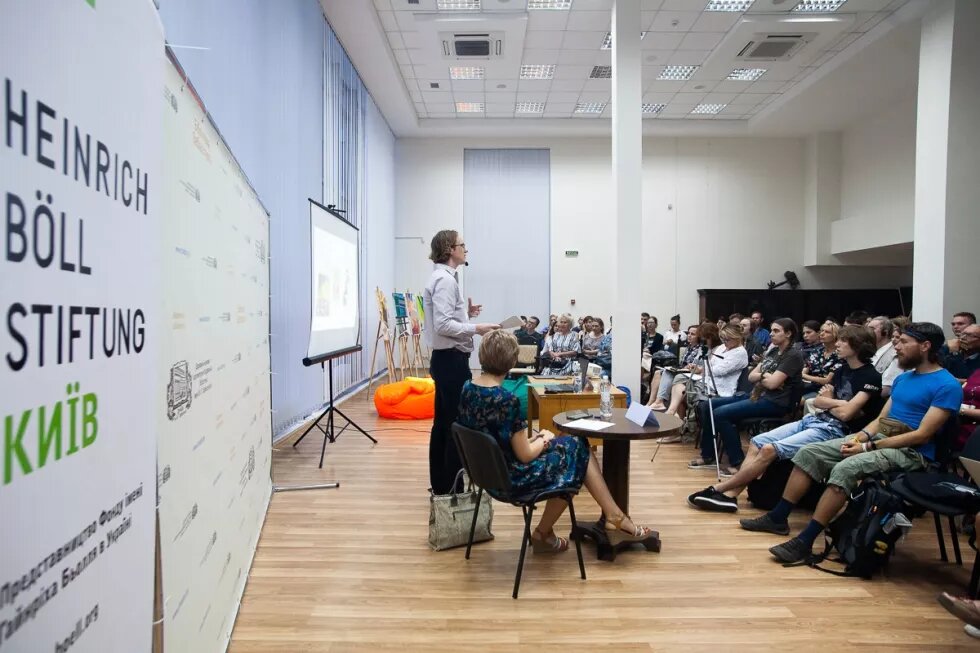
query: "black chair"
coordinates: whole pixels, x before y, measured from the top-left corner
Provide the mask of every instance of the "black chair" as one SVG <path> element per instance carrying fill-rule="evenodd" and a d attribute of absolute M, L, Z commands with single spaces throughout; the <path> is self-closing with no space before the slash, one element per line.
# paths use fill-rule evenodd
<path fill-rule="evenodd" d="M 461 461 L 470 479 L 479 489 L 477 500 L 478 506 L 485 490 L 494 500 L 520 507 L 523 513 L 525 525 L 512 596 L 517 599 L 527 547 L 531 537 L 531 525 L 532 515 L 537 503 L 552 498 L 562 499 L 567 502 L 573 535 L 578 530 L 572 498 L 579 492 L 576 488 L 562 488 L 522 495 L 514 494 L 503 453 L 495 439 L 488 434 L 454 423 L 452 427 L 453 438 L 459 452 Z M 574 541 L 582 580 L 586 577 L 580 541 L 576 537 Z M 477 511 L 475 511 L 464 558 L 469 559 L 476 523 Z"/>

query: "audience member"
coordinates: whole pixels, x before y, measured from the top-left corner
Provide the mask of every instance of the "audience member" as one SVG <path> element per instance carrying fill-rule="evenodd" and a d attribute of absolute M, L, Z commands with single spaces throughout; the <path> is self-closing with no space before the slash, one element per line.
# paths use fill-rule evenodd
<path fill-rule="evenodd" d="M 901 372 L 896 355 L 895 348 L 891 338 L 894 326 L 891 320 L 885 316 L 876 316 L 869 321 L 869 326 L 875 338 L 877 350 L 871 362 L 882 378 L 882 397 L 887 399 L 890 395 L 894 380 Z"/>
<path fill-rule="evenodd" d="M 680 321 L 681 319 L 679 315 L 675 315 L 670 318 L 670 328 L 664 335 L 664 341 L 665 345 L 670 344 L 676 344 L 678 347 L 684 344 L 686 340 L 686 332 L 680 330 Z"/>
<path fill-rule="evenodd" d="M 802 377 L 804 382 L 803 395 L 804 400 L 815 397 L 819 389 L 832 381 L 835 371 L 843 365 L 836 353 L 836 346 L 840 327 L 832 322 L 825 322 L 820 328 L 819 332 L 821 345 L 819 349 L 812 349 L 805 361 Z"/>
<path fill-rule="evenodd" d="M 701 456 L 688 464 L 690 468 L 715 467 L 714 449 L 715 432 L 719 435 L 729 460 L 728 473 L 733 474 L 744 458 L 737 426 L 740 420 L 755 417 L 780 417 L 791 411 L 793 393 L 801 383 L 803 360 L 799 351 L 792 346 L 798 335 L 798 330 L 794 321 L 788 318 L 779 318 L 772 323 L 770 333 L 773 347 L 749 375 L 749 380 L 756 385 L 751 397 L 747 398 L 739 396 L 719 397 L 704 401 L 698 406 L 701 426 Z M 710 422 L 709 406 L 714 409 L 714 433 Z"/>
<path fill-rule="evenodd" d="M 758 363 L 766 351 L 766 347 L 761 344 L 754 336 L 755 330 L 751 318 L 743 317 L 739 323 L 742 329 L 744 340 L 743 346 L 746 350 L 751 365 Z"/>
<path fill-rule="evenodd" d="M 740 324 L 742 320 L 745 316 L 740 313 L 736 312 L 730 315 L 727 321 L 728 324 L 733 323 Z M 742 335 L 745 337 L 745 334 Z"/>
<path fill-rule="evenodd" d="M 598 352 L 595 359 L 595 363 L 599 365 L 607 374 L 611 378 L 612 374 L 611 367 L 612 330 L 611 326 L 600 341 L 598 348 Z M 610 315 L 610 325 L 612 321 L 612 317 Z"/>
<path fill-rule="evenodd" d="M 971 312 L 959 312 L 954 314 L 951 320 L 950 325 L 953 332 L 953 338 L 944 343 L 943 356 L 949 353 L 955 353 L 960 347 L 959 337 L 962 331 L 968 326 L 976 323 L 976 316 Z"/>
<path fill-rule="evenodd" d="M 903 333 L 906 328 L 911 324 L 911 319 L 906 316 L 902 315 L 900 316 L 896 316 L 891 319 L 893 326 L 898 328 L 899 332 L 899 336 Z M 898 340 L 896 336 L 893 340 L 893 344 Z"/>
<path fill-rule="evenodd" d="M 845 318 L 844 323 L 845 326 L 851 325 L 856 326 L 866 326 L 869 318 L 869 313 L 863 310 L 854 310 Z"/>
<path fill-rule="evenodd" d="M 558 436 L 544 429 L 533 439 L 527 423 L 521 416 L 519 399 L 500 386 L 504 377 L 517 362 L 518 344 L 513 335 L 498 330 L 484 337 L 479 350 L 479 359 L 483 373 L 475 380 L 467 381 L 462 392 L 458 422 L 466 427 L 489 434 L 498 442 L 506 460 L 513 491 L 518 494 L 528 494 L 566 487 L 579 488 L 584 484 L 599 504 L 605 518 L 606 533 L 612 544 L 645 539 L 651 534 L 649 529 L 635 524 L 614 501 L 604 480 L 598 463 L 592 454 L 586 438 L 574 436 Z M 532 535 L 532 546 L 535 553 L 558 553 L 568 549 L 568 540 L 554 533 L 554 525 L 567 506 L 562 499 L 549 499 L 542 513 L 541 518 Z"/>
<path fill-rule="evenodd" d="M 959 414 L 959 429 L 954 444 L 954 451 L 962 450 L 970 436 L 980 423 L 980 369 L 973 372 L 963 385 L 963 402 L 960 407 Z"/>
<path fill-rule="evenodd" d="M 553 325 L 556 319 L 556 314 L 550 314 L 548 323 L 539 325 L 538 332 L 543 336 L 548 333 L 550 329 Z"/>
<path fill-rule="evenodd" d="M 980 600 L 975 600 L 969 597 L 956 597 L 944 591 L 938 598 L 940 604 L 952 614 L 965 623 L 964 632 L 975 639 L 980 639 Z M 980 515 L 976 515 L 975 528 L 980 529 Z"/>
<path fill-rule="evenodd" d="M 753 337 L 765 348 L 769 347 L 771 340 L 769 331 L 766 330 L 764 326 L 764 317 L 761 311 L 756 310 L 751 313 L 751 320 L 753 327 Z"/>
<path fill-rule="evenodd" d="M 653 354 L 664 350 L 664 336 L 657 332 L 658 322 L 656 316 L 650 316 L 646 324 L 646 330 L 645 337 L 643 341 L 643 349 Z"/>
<path fill-rule="evenodd" d="M 554 334 L 546 340 L 541 354 L 541 358 L 545 365 L 543 376 L 563 376 L 571 373 L 574 361 L 581 350 L 577 334 L 571 331 L 572 320 L 569 315 L 564 314 L 557 318 Z"/>
<path fill-rule="evenodd" d="M 828 486 L 822 495 L 810 523 L 797 536 L 769 549 L 775 558 L 785 563 L 798 562 L 810 555 L 813 542 L 844 505 L 861 480 L 869 475 L 897 471 L 916 471 L 924 469 L 927 461 L 936 459 L 934 437 L 952 414 L 959 410 L 963 395 L 959 383 L 938 364 L 938 353 L 944 341 L 942 329 L 933 323 L 915 322 L 901 336 L 896 352 L 900 365 L 908 371 L 895 379 L 892 394 L 878 418 L 855 435 L 804 446 L 793 458 L 794 468 L 778 506 L 758 518 L 740 520 L 743 529 L 784 535 L 789 533 L 787 519 L 793 508 L 814 482 L 826 482 Z"/>
<path fill-rule="evenodd" d="M 716 322 L 716 326 L 718 327 L 719 331 L 724 328 L 724 326 L 728 324 L 728 321 L 724 316 L 720 316 Z"/>
<path fill-rule="evenodd" d="M 961 382 L 966 381 L 980 366 L 980 326 L 974 323 L 966 326 L 960 331 L 958 338 L 959 345 L 956 351 L 951 352 L 945 356 L 944 366 L 951 374 Z"/>
<path fill-rule="evenodd" d="M 718 335 L 713 324 L 707 322 L 701 325 L 699 336 L 701 344 L 709 348 L 709 364 L 705 364 L 703 358 L 693 365 L 690 372 L 694 379 L 702 381 L 697 386 L 699 395 L 698 402 L 705 400 L 710 397 L 730 397 L 735 394 L 741 373 L 748 365 L 748 358 L 742 345 L 743 339 L 740 327 L 728 325 Z M 687 404 L 685 400 L 687 389 L 686 383 L 675 380 L 671 392 L 671 399 L 666 414 L 685 416 Z"/>
<path fill-rule="evenodd" d="M 806 320 L 802 326 L 802 331 L 801 352 L 806 360 L 812 350 L 818 350 L 822 348 L 819 331 L 821 326 L 820 322 L 816 320 Z"/>
<path fill-rule="evenodd" d="M 647 405 L 655 410 L 662 411 L 666 409 L 665 402 L 670 398 L 671 388 L 674 382 L 675 374 L 669 370 L 661 368 L 654 371 L 650 385 L 650 398 Z M 686 340 L 688 345 L 684 356 L 680 363 L 682 369 L 691 369 L 701 358 L 700 341 L 698 336 L 699 326 L 692 325 L 688 327 Z"/>
<path fill-rule="evenodd" d="M 592 361 L 598 354 L 599 349 L 599 345 L 605 333 L 603 321 L 597 317 L 593 317 L 587 324 L 587 331 L 583 333 L 582 342 L 582 353 Z"/>
<path fill-rule="evenodd" d="M 815 415 L 805 415 L 802 420 L 787 424 L 752 438 L 745 461 L 733 477 L 691 495 L 687 501 L 692 507 L 715 512 L 736 512 L 738 508 L 737 497 L 753 479 L 760 477 L 768 466 L 777 460 L 791 459 L 804 445 L 838 438 L 859 431 L 881 410 L 881 376 L 869 362 L 875 350 L 874 338 L 865 327 L 848 326 L 841 329 L 836 347 L 838 355 L 845 364 L 834 377 L 831 385 L 824 386 L 814 404 L 821 412 Z"/>
<path fill-rule="evenodd" d="M 537 331 L 541 321 L 535 316 L 529 316 L 523 327 L 515 331 L 514 334 L 520 344 L 526 345 L 530 344 L 534 344 L 540 349 L 543 339 L 543 335 Z"/>

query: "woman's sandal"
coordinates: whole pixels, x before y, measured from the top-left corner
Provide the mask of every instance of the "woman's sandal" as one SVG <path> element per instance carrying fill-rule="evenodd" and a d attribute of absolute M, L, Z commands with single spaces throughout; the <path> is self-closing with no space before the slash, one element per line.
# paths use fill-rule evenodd
<path fill-rule="evenodd" d="M 614 546 L 622 542 L 638 542 L 642 541 L 650 536 L 652 531 L 647 527 L 634 524 L 634 529 L 631 531 L 622 527 L 622 522 L 629 517 L 625 514 L 621 514 L 617 519 L 607 517 L 605 523 L 606 535 L 610 542 L 610 544 Z"/>
<path fill-rule="evenodd" d="M 569 547 L 569 540 L 553 534 L 549 537 L 535 529 L 534 533 L 540 535 L 539 539 L 533 536 L 533 533 L 531 538 L 532 550 L 535 554 L 544 553 L 548 554 L 561 553 L 567 551 Z"/>

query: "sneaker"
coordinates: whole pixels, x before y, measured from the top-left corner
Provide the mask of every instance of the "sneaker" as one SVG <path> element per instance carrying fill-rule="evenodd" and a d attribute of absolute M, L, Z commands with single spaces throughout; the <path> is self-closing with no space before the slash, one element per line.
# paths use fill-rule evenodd
<path fill-rule="evenodd" d="M 690 469 L 714 469 L 716 466 L 715 461 L 711 460 L 706 460 L 698 458 L 689 462 L 688 467 Z"/>
<path fill-rule="evenodd" d="M 769 549 L 770 553 L 778 560 L 784 563 L 792 563 L 799 562 L 806 559 L 812 552 L 812 544 L 809 545 L 799 538 L 795 537 L 781 544 L 774 546 Z"/>
<path fill-rule="evenodd" d="M 968 624 L 964 626 L 964 632 L 971 637 L 978 639 L 980 639 L 980 629 L 972 625 Z"/>
<path fill-rule="evenodd" d="M 790 531 L 787 522 L 779 523 L 773 520 L 767 512 L 760 517 L 754 518 L 740 519 L 740 525 L 743 529 L 756 532 L 767 532 L 779 535 L 788 535 Z"/>
<path fill-rule="evenodd" d="M 728 496 L 723 493 L 716 490 L 712 486 L 688 496 L 688 502 L 692 507 L 707 511 L 718 512 L 734 513 L 738 511 L 737 499 Z"/>

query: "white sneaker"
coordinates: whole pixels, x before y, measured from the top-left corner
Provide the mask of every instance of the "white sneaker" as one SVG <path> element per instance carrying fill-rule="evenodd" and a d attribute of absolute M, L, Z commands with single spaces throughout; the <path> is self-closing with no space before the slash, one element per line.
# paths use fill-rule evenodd
<path fill-rule="evenodd" d="M 968 624 L 964 626 L 964 632 L 968 635 L 976 639 L 980 639 L 980 628 Z"/>

